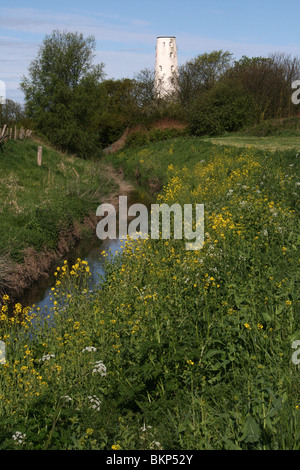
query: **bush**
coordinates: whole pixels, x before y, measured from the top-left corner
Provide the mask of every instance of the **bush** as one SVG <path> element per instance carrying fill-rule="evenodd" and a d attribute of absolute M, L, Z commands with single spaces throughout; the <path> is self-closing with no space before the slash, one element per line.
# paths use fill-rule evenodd
<path fill-rule="evenodd" d="M 248 124 L 253 123 L 254 115 L 250 96 L 245 91 L 241 85 L 233 82 L 220 82 L 213 88 L 205 92 L 200 94 L 188 112 L 188 118 L 191 128 L 192 133 L 197 136 L 204 135 L 218 135 L 227 132 L 234 132 L 242 128 Z"/>
<path fill-rule="evenodd" d="M 126 147 L 132 147 L 141 146 L 147 144 L 151 142 L 156 142 L 170 139 L 183 136 L 188 134 L 188 130 L 185 128 L 167 128 L 163 129 L 159 128 L 153 128 L 149 130 L 145 129 L 136 131 L 129 134 L 126 141 Z"/>
<path fill-rule="evenodd" d="M 276 135 L 287 136 L 298 136 L 300 133 L 300 116 L 294 116 L 289 118 L 283 119 L 277 119 L 264 121 L 259 124 L 243 130 L 243 134 L 244 133 L 248 135 L 261 137 L 262 136 Z"/>

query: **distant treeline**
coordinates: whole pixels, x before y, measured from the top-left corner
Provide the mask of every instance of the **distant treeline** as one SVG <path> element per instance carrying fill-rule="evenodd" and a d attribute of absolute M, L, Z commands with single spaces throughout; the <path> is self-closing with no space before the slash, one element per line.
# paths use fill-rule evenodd
<path fill-rule="evenodd" d="M 232 59 L 232 54 L 226 51 L 215 51 L 209 54 L 203 54 L 188 62 L 179 69 L 178 86 L 179 99 L 191 128 L 192 132 L 197 135 L 209 134 L 214 135 L 236 131 L 246 126 L 258 125 L 267 120 L 290 117 L 300 113 L 300 105 L 295 105 L 292 101 L 293 90 L 292 83 L 300 78 L 300 58 L 278 53 L 271 55 L 267 58 L 261 57 L 251 58 L 244 56 L 238 61 Z"/>
<path fill-rule="evenodd" d="M 26 125 L 47 138 L 57 148 L 85 158 L 101 155 L 101 150 L 120 137 L 125 128 L 140 125 L 146 126 L 160 119 L 174 119 L 186 123 L 191 133 L 195 135 L 215 135 L 239 130 L 247 126 L 257 125 L 269 119 L 291 117 L 300 113 L 300 105 L 292 102 L 292 83 L 300 78 L 300 58 L 278 53 L 265 57 L 245 57 L 235 60 L 230 52 L 222 50 L 201 54 L 179 67 L 179 73 L 174 77 L 177 90 L 165 99 L 158 98 L 154 88 L 154 69 L 143 69 L 132 79 L 105 79 L 104 64 L 94 65 L 95 40 L 93 36 L 85 38 L 79 33 L 64 33 L 54 30 L 51 35 L 46 36 L 36 58 L 29 67 L 27 77 L 23 77 L 20 85 L 25 95 L 25 112 L 10 100 L 0 107 L 0 124 L 12 124 L 17 120 L 26 120 Z"/>

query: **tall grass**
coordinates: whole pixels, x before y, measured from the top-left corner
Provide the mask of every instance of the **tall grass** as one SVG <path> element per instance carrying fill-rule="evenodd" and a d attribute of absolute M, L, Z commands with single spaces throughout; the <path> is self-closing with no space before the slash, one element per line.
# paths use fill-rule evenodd
<path fill-rule="evenodd" d="M 42 313 L 16 306 L 12 319 L 6 315 L 8 299 L 2 309 L 0 339 L 6 343 L 6 363 L 0 367 L 0 446 L 4 449 L 174 449 L 178 450 L 223 449 L 260 450 L 299 449 L 299 368 L 292 360 L 292 343 L 299 335 L 299 182 L 298 161 L 294 153 L 274 154 L 246 150 L 216 149 L 193 139 L 179 140 L 118 153 L 116 165 L 123 159 L 123 168 L 132 175 L 137 167 L 149 169 L 148 175 L 159 178 L 164 186 L 158 197 L 158 203 L 203 203 L 205 207 L 205 244 L 200 251 L 187 251 L 183 240 L 126 240 L 123 252 L 107 265 L 105 281 L 92 292 L 87 289 L 89 266 L 80 259 L 72 266 L 65 265 L 57 270 L 51 311 Z M 35 315 L 35 331 L 31 331 L 32 315 Z"/>
<path fill-rule="evenodd" d="M 37 153 L 38 143 L 30 139 L 22 141 L 8 141 L 4 147 L 4 151 L 0 155 L 0 293 L 19 298 L 22 292 L 41 276 L 46 274 L 54 260 L 64 254 L 81 238 L 88 235 L 90 218 L 95 216 L 97 206 L 116 188 L 116 184 L 106 175 L 101 162 L 83 160 L 55 151 L 43 144 L 42 166 L 37 166 Z"/>
<path fill-rule="evenodd" d="M 95 212 L 96 208 L 101 202 L 116 186 L 104 175 L 103 166 L 98 161 L 87 161 L 59 153 L 46 146 L 43 147 L 42 167 L 37 166 L 37 151 L 38 143 L 29 139 L 25 141 L 8 141 L 4 149 L 4 153 L 0 155 L 0 199 L 1 203 L 0 218 L 0 255 L 9 255 L 15 262 L 22 262 L 24 258 L 24 249 L 30 247 L 39 250 L 56 248 L 60 236 L 64 231 L 73 230 L 75 222 L 81 222 L 85 216 Z"/>

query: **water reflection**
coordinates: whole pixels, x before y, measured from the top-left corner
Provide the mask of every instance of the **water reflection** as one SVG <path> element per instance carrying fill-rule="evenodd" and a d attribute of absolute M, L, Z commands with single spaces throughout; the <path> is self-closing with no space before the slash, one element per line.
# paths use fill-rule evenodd
<path fill-rule="evenodd" d="M 53 295 L 51 289 L 55 284 L 56 280 L 54 273 L 57 267 L 63 265 L 63 260 L 67 260 L 70 266 L 75 263 L 78 258 L 87 261 L 90 269 L 91 275 L 89 279 L 90 290 L 103 279 L 105 273 L 104 271 L 105 259 L 101 254 L 103 251 L 111 253 L 111 256 L 121 252 L 122 240 L 118 239 L 114 240 L 109 240 L 109 239 L 102 241 L 95 237 L 94 237 L 83 240 L 60 261 L 55 264 L 49 274 L 49 277 L 42 279 L 36 282 L 27 293 L 22 297 L 22 306 L 35 306 L 35 309 L 39 307 L 41 311 L 45 311 L 53 305 L 51 298 Z"/>
<path fill-rule="evenodd" d="M 55 286 L 56 280 L 54 273 L 57 267 L 63 265 L 63 261 L 67 259 L 69 266 L 75 264 L 77 259 L 79 258 L 88 262 L 91 274 L 89 281 L 90 289 L 99 284 L 104 275 L 104 266 L 107 259 L 101 254 L 104 250 L 106 253 L 110 252 L 112 256 L 122 251 L 122 240 L 118 238 L 113 240 L 108 239 L 104 240 L 99 240 L 95 234 L 92 236 L 83 240 L 61 260 L 55 263 L 49 273 L 49 277 L 38 280 L 20 300 L 23 307 L 35 305 L 34 309 L 39 308 L 42 315 L 46 315 L 49 308 L 53 306 L 53 302 L 50 297 L 52 293 L 51 288 Z M 128 204 L 131 205 L 137 202 L 141 203 L 149 207 L 150 203 L 149 195 L 143 191 L 134 191 L 128 200 Z"/>

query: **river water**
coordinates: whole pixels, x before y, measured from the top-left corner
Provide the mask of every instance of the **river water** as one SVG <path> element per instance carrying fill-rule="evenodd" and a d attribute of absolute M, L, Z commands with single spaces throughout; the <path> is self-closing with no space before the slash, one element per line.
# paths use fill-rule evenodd
<path fill-rule="evenodd" d="M 53 274 L 58 266 L 62 266 L 64 260 L 68 260 L 69 266 L 75 264 L 77 259 L 86 260 L 89 266 L 91 274 L 90 279 L 90 289 L 93 290 L 93 286 L 99 285 L 104 276 L 104 266 L 107 259 L 101 254 L 104 250 L 106 253 L 110 252 L 112 257 L 122 251 L 122 242 L 119 238 L 111 240 L 110 239 L 102 240 L 98 239 L 95 232 L 93 235 L 81 241 L 60 260 L 55 263 L 49 272 L 49 276 L 36 281 L 28 291 L 23 296 L 19 301 L 23 307 L 34 306 L 34 311 L 39 307 L 44 314 L 53 304 L 51 297 L 52 292 L 51 289 L 56 284 L 56 278 Z M 150 204 L 150 196 L 142 190 L 134 190 L 128 198 L 128 206 L 137 203 L 143 204 L 149 208 Z"/>
<path fill-rule="evenodd" d="M 100 254 L 104 251 L 111 251 L 111 254 L 114 255 L 122 250 L 121 246 L 122 244 L 121 239 L 111 240 L 107 239 L 102 241 L 95 236 L 83 240 L 74 248 L 61 260 L 57 261 L 49 272 L 49 276 L 36 281 L 20 300 L 23 307 L 34 305 L 35 309 L 38 307 L 43 310 L 53 305 L 51 299 L 51 288 L 56 284 L 56 277 L 53 275 L 57 267 L 63 265 L 63 260 L 67 260 L 70 266 L 76 263 L 76 260 L 79 258 L 88 262 L 91 274 L 89 281 L 90 283 L 90 289 L 99 283 L 104 275 L 104 257 Z"/>

